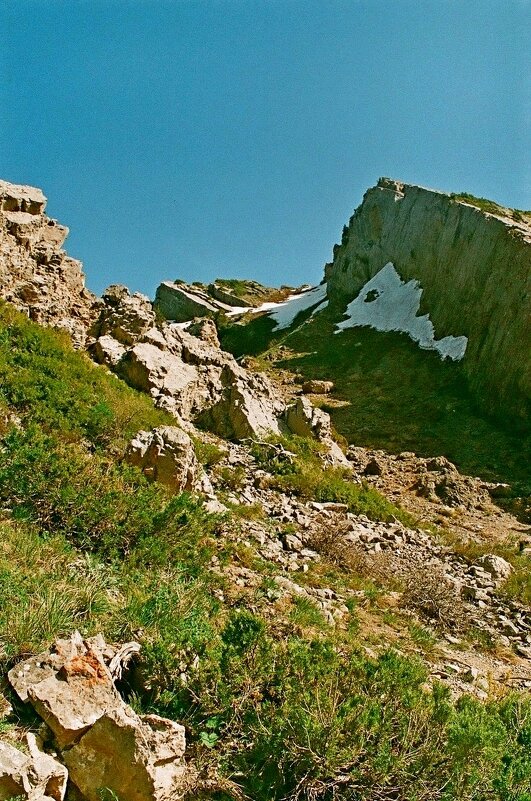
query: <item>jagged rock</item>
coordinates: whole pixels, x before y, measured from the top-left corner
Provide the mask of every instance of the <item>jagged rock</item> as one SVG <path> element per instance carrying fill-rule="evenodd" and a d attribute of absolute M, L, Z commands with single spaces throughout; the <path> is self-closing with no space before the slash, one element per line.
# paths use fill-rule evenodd
<path fill-rule="evenodd" d="M 486 554 L 479 559 L 478 561 L 485 571 L 491 575 L 495 581 L 499 583 L 507 579 L 513 571 L 513 568 L 511 564 L 500 556 L 493 554 Z"/>
<path fill-rule="evenodd" d="M 61 247 L 68 234 L 68 229 L 45 215 L 46 198 L 40 190 L 32 187 L 16 185 L 0 180 L 0 297 L 10 302 L 36 322 L 66 330 L 78 347 L 84 344 L 87 331 L 93 319 L 96 297 L 85 288 L 81 263 L 68 257 Z"/>
<path fill-rule="evenodd" d="M 232 369 L 226 366 L 221 376 L 221 381 L 225 386 L 218 402 L 205 411 L 198 419 L 201 425 L 220 436 L 231 439 L 259 438 L 272 433 L 280 433 L 277 415 L 279 410 L 272 393 L 271 386 L 265 377 L 258 374 L 245 373 L 241 368 L 236 367 Z"/>
<path fill-rule="evenodd" d="M 293 405 L 287 407 L 285 414 L 286 423 L 290 431 L 299 436 L 315 438 L 326 446 L 328 454 L 333 462 L 340 465 L 350 466 L 348 460 L 332 437 L 332 429 L 330 417 L 326 412 L 313 406 L 307 397 L 299 396 Z"/>
<path fill-rule="evenodd" d="M 213 298 L 229 306 L 236 307 L 243 307 L 252 308 L 252 304 L 245 300 L 237 296 L 226 288 L 214 283 L 210 283 L 207 288 L 208 294 Z"/>
<path fill-rule="evenodd" d="M 63 801 L 67 790 L 68 770 L 54 758 L 42 750 L 42 745 L 34 734 L 28 733 L 26 737 L 29 755 L 22 752 L 7 743 L 0 742 L 0 797 L 2 801 L 16 797 L 26 798 L 32 801 L 42 801 L 47 798 L 56 801 Z"/>
<path fill-rule="evenodd" d="M 180 358 L 149 343 L 139 343 L 125 353 L 118 366 L 118 373 L 134 388 L 147 392 L 155 396 L 160 395 L 166 395 L 178 399 L 180 408 L 186 406 L 183 396 L 190 392 L 197 383 L 199 378 L 197 369 L 191 365 L 185 364 Z"/>
<path fill-rule="evenodd" d="M 208 318 L 200 318 L 193 321 L 187 330 L 189 334 L 200 339 L 209 345 L 216 348 L 220 348 L 220 344 L 216 326 L 213 320 Z"/>
<path fill-rule="evenodd" d="M 185 784 L 186 768 L 184 763 L 185 743 L 185 732 L 183 726 L 155 715 L 139 716 L 131 709 L 124 706 L 106 711 L 79 741 L 62 756 L 70 772 L 70 779 L 89 801 L 100 801 L 102 788 L 112 791 L 122 801 L 164 801 L 181 797 L 179 792 Z"/>
<path fill-rule="evenodd" d="M 329 381 L 313 379 L 308 381 L 304 382 L 302 386 L 302 392 L 310 394 L 325 394 L 329 393 L 333 390 L 334 386 L 333 382 Z"/>
<path fill-rule="evenodd" d="M 198 464 L 193 444 L 188 434 L 174 426 L 162 426 L 150 431 L 139 431 L 127 448 L 125 456 L 126 461 L 133 465 L 138 466 L 149 479 L 157 481 L 167 486 L 176 492 L 193 489 L 198 468 Z"/>
<path fill-rule="evenodd" d="M 155 315 L 152 304 L 148 298 L 140 293 L 131 294 L 125 286 L 119 285 L 112 285 L 104 292 L 102 297 L 104 304 L 99 317 L 92 330 L 93 336 L 100 337 L 107 335 L 112 337 L 123 345 L 131 345 L 137 342 L 155 323 Z"/>
<path fill-rule="evenodd" d="M 69 640 L 57 640 L 50 651 L 18 664 L 7 674 L 11 685 L 23 701 L 29 700 L 37 712 L 49 726 L 60 748 L 73 742 L 84 732 L 107 710 L 124 704 L 116 690 L 110 673 L 100 653 L 77 633 Z"/>
<path fill-rule="evenodd" d="M 187 322 L 196 317 L 213 316 L 223 305 L 209 297 L 207 293 L 197 288 L 166 281 L 159 285 L 156 292 L 155 307 L 167 320 L 178 322 Z"/>
<path fill-rule="evenodd" d="M 126 351 L 125 347 L 110 335 L 100 336 L 89 348 L 89 352 L 96 362 L 100 364 L 105 364 L 110 367 L 115 367 L 121 359 Z"/>

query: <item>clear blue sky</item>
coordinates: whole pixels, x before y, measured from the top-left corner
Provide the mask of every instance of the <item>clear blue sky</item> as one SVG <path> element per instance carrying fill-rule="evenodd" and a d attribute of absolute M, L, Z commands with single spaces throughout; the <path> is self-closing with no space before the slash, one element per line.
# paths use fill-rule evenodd
<path fill-rule="evenodd" d="M 520 208 L 531 208 L 529 43 L 531 39 L 531 5 L 524 0 L 227 0 L 5 0 L 1 5 L 0 178 L 42 187 L 49 199 L 48 212 L 70 227 L 68 253 L 84 261 L 89 286 L 97 292 L 114 281 L 151 294 L 162 279 L 208 280 L 216 276 L 253 277 L 268 284 L 318 282 L 342 227 L 368 188 L 381 174 L 448 191 L 467 191 Z"/>

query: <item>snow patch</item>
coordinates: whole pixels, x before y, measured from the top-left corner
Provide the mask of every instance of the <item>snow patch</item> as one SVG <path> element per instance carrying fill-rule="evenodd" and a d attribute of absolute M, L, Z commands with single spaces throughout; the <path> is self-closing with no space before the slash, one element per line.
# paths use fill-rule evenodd
<path fill-rule="evenodd" d="M 348 328 L 360 326 L 369 326 L 377 330 L 388 332 L 394 331 L 407 333 L 423 349 L 437 351 L 443 359 L 448 357 L 454 361 L 460 361 L 464 356 L 468 342 L 467 336 L 448 336 L 436 341 L 433 325 L 428 315 L 417 316 L 423 291 L 418 281 L 412 280 L 407 282 L 402 281 L 393 264 L 389 262 L 371 279 L 367 282 L 358 295 L 347 307 L 348 319 L 337 323 L 335 333 Z"/>
<path fill-rule="evenodd" d="M 260 312 L 267 312 L 269 317 L 276 322 L 275 330 L 280 330 L 288 328 L 293 322 L 298 314 L 315 306 L 311 313 L 313 315 L 322 310 L 328 305 L 328 301 L 326 293 L 326 284 L 322 284 L 318 286 L 303 292 L 291 295 L 284 301 L 276 303 L 271 302 L 265 303 L 258 307 L 252 310 L 253 315 Z"/>

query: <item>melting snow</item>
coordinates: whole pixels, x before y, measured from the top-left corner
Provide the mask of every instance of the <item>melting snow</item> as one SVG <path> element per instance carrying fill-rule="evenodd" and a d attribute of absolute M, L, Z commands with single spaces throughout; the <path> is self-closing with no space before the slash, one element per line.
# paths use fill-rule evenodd
<path fill-rule="evenodd" d="M 281 330 L 287 328 L 292 324 L 299 312 L 309 309 L 313 306 L 317 306 L 312 311 L 312 315 L 324 309 L 328 304 L 328 300 L 326 294 L 326 283 L 309 290 L 289 296 L 285 301 L 275 303 L 271 302 L 265 303 L 253 310 L 253 313 L 266 312 L 276 323 L 276 330 Z"/>
<path fill-rule="evenodd" d="M 348 319 L 337 324 L 335 333 L 347 328 L 361 326 L 370 326 L 379 331 L 397 331 L 407 333 L 423 349 L 438 351 L 442 358 L 448 357 L 455 361 L 461 360 L 465 353 L 468 341 L 466 336 L 448 336 L 436 341 L 434 327 L 428 315 L 416 316 L 420 306 L 422 290 L 417 280 L 403 281 L 393 265 L 390 261 L 371 279 L 367 282 L 358 295 L 347 307 Z"/>

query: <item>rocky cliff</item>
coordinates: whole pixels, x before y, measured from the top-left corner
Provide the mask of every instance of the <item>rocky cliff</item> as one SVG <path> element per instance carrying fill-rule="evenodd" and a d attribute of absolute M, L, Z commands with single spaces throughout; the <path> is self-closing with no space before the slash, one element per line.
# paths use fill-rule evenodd
<path fill-rule="evenodd" d="M 68 228 L 45 215 L 46 198 L 40 189 L 0 181 L 0 297 L 12 303 L 36 322 L 66 329 L 78 346 L 83 344 L 96 298 L 85 287 L 81 263 L 67 256 L 62 246 L 69 232 Z"/>
<path fill-rule="evenodd" d="M 325 268 L 330 302 L 342 311 L 360 293 L 358 304 L 368 304 L 378 296 L 380 290 L 374 289 L 362 298 L 360 290 L 391 262 L 400 280 L 420 293 L 420 314 L 428 314 L 437 340 L 459 341 L 454 353 L 459 358 L 472 390 L 486 411 L 508 414 L 522 421 L 529 420 L 531 392 L 531 224 L 528 216 L 479 201 L 469 196 L 454 196 L 383 178 L 367 191 L 361 204 L 345 227 L 341 245 L 334 247 L 334 261 Z M 463 356 L 459 343 L 466 343 Z"/>

